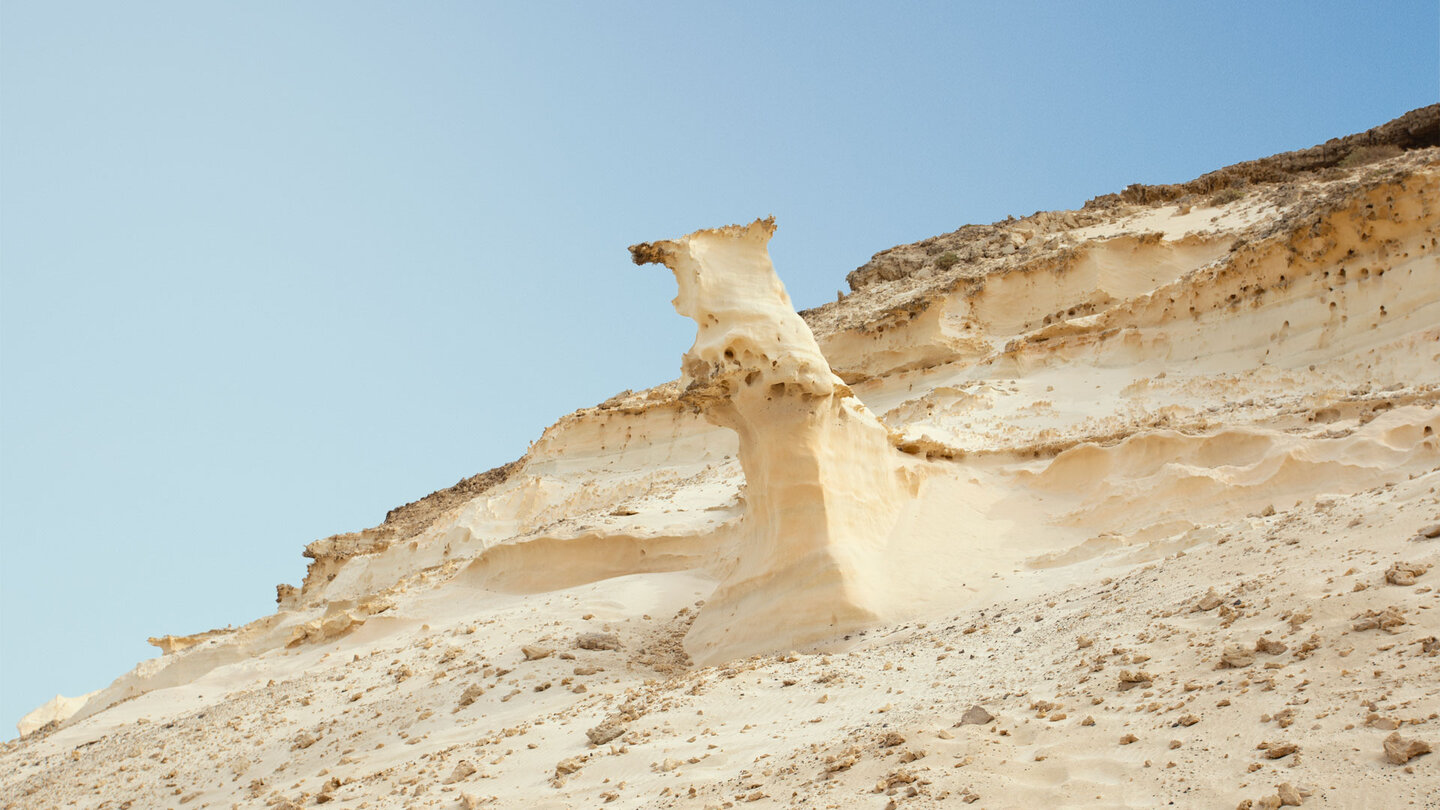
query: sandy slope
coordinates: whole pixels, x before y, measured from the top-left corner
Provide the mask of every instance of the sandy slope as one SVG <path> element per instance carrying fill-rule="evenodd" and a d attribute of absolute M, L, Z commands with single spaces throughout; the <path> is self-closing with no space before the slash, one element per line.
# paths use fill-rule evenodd
<path fill-rule="evenodd" d="M 864 408 L 882 420 L 909 486 L 866 581 L 884 583 L 866 605 L 870 618 L 837 634 L 797 635 L 780 621 L 748 621 L 729 627 L 763 655 L 696 667 L 687 652 L 714 648 L 688 634 L 754 544 L 737 435 L 698 413 L 677 383 L 626 395 L 575 413 L 548 429 L 517 464 L 391 513 L 392 520 L 374 530 L 313 543 L 305 583 L 280 589 L 280 611 L 242 628 L 158 642 L 166 652 L 0 752 L 0 807 L 1231 807 L 1303 799 L 1305 807 L 1439 807 L 1440 771 L 1434 753 L 1395 764 L 1383 741 L 1394 734 L 1440 746 L 1440 149 L 1423 148 L 1354 168 L 1322 168 L 1247 187 L 1228 202 L 1172 186 L 889 250 L 853 275 L 845 300 L 804 314 L 833 369 Z M 978 704 L 993 720 L 961 723 Z"/>

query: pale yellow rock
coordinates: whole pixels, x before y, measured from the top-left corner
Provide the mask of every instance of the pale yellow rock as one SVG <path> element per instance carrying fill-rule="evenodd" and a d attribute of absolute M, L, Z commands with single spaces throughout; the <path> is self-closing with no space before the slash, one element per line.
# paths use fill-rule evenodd
<path fill-rule="evenodd" d="M 96 692 L 92 692 L 74 697 L 58 695 L 25 715 L 17 722 L 17 729 L 21 737 L 27 736 L 51 723 L 59 724 L 75 714 Z"/>
<path fill-rule="evenodd" d="M 1428 743 L 1440 666 L 1433 573 L 1440 545 L 1415 531 L 1440 519 L 1440 246 L 1440 150 L 1425 148 L 1351 168 L 1330 165 L 1266 179 L 1239 166 L 1184 190 L 1140 187 L 1087 207 L 959 230 L 876 254 L 841 300 L 802 313 L 819 356 L 779 308 L 769 280 L 697 330 L 695 377 L 621 394 L 558 419 L 519 460 L 391 510 L 383 526 L 313 542 L 304 585 L 279 589 L 279 611 L 239 628 L 158 639 L 160 649 L 74 711 L 0 747 L 0 807 L 643 807 L 804 806 L 1189 807 L 1292 800 L 1283 778 L 1308 805 L 1426 807 L 1440 790 Z M 780 452 L 793 436 L 815 457 L 815 483 L 864 490 L 855 504 L 821 504 L 827 531 L 798 537 L 821 561 L 815 583 L 785 564 L 789 537 L 757 553 L 755 525 L 818 526 L 746 479 L 795 475 Z M 895 480 L 879 492 L 829 469 L 864 462 L 867 430 L 825 428 L 825 412 L 866 424 L 866 411 L 885 428 Z M 740 364 L 723 356 L 731 337 L 795 390 L 818 424 L 797 418 L 788 396 L 745 399 Z M 564 364 L 483 382 L 488 400 L 503 401 L 511 385 L 568 386 Z M 429 400 L 463 395 L 451 380 L 410 380 L 387 378 L 383 396 Z M 889 528 L 856 536 L 845 529 L 875 506 L 896 507 Z M 801 639 L 830 630 L 826 599 L 838 592 L 841 618 L 871 616 L 835 638 Z M 701 406 L 729 408 L 739 429 L 780 449 L 742 450 L 741 432 L 713 422 Z M 693 240 L 717 268 L 761 249 Z M 470 351 L 507 351 L 519 339 L 478 325 Z M 1257 659 L 1243 668 L 1212 669 L 1232 642 Z M 433 428 L 438 441 L 488 428 L 478 420 Z M 747 424 L 792 407 L 788 432 Z M 523 644 L 554 649 L 551 656 L 521 663 Z M 989 722 L 951 727 L 978 703 Z M 629 328 L 598 309 L 590 329 Z M 558 328 L 533 301 L 535 330 Z M 477 771 L 446 785 L 464 760 Z"/>
<path fill-rule="evenodd" d="M 697 339 L 682 360 L 683 401 L 714 423 L 739 435 L 739 457 L 745 476 L 746 507 L 734 553 L 736 561 L 699 614 L 686 639 L 686 648 L 698 663 L 716 663 L 739 656 L 813 644 L 878 621 L 892 600 L 886 542 L 911 491 L 902 456 L 891 445 L 888 431 L 831 370 L 807 324 L 796 313 L 773 268 L 767 246 L 776 226 L 772 218 L 750 224 L 698 231 L 680 239 L 636 245 L 630 249 L 636 264 L 661 263 L 672 269 L 679 289 L 674 308 L 697 323 Z"/>
<path fill-rule="evenodd" d="M 1430 743 L 1417 738 L 1405 738 L 1397 731 L 1386 737 L 1383 742 L 1384 752 L 1391 763 L 1403 765 L 1415 757 L 1430 753 L 1432 749 Z"/>
<path fill-rule="evenodd" d="M 1227 644 L 1223 650 L 1216 668 L 1241 668 L 1250 666 L 1254 660 L 1254 653 L 1239 645 Z"/>

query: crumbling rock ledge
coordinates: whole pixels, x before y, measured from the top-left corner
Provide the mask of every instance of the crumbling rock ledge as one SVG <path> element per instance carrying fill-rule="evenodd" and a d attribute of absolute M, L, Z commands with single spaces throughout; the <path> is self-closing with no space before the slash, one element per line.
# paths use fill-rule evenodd
<path fill-rule="evenodd" d="M 305 604 L 314 604 L 321 598 L 320 593 L 346 562 L 355 557 L 380 553 L 395 543 L 410 539 L 434 524 L 439 517 L 501 484 L 524 466 L 523 458 L 459 481 L 453 486 L 390 510 L 381 525 L 355 532 L 334 535 L 309 543 L 302 555 L 311 560 L 300 588 L 283 583 L 276 586 L 276 601 L 281 609 L 293 609 Z M 170 652 L 153 639 L 152 644 Z"/>
<path fill-rule="evenodd" d="M 902 507 L 919 485 L 890 441 L 886 428 L 832 371 L 808 326 L 796 312 L 767 254 L 775 224 L 772 217 L 751 224 L 699 231 L 677 240 L 640 244 L 629 248 L 636 264 L 660 263 L 672 269 L 680 292 L 673 302 L 677 312 L 697 322 L 697 340 L 683 358 L 682 403 L 699 411 L 711 423 L 737 431 L 746 496 L 735 560 L 685 638 L 687 651 L 701 665 L 761 652 L 811 646 L 878 620 L 886 600 L 886 544 Z"/>

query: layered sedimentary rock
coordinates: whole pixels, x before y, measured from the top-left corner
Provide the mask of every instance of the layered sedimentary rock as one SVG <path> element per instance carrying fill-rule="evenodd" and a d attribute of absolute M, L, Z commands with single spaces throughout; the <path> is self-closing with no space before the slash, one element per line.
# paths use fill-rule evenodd
<path fill-rule="evenodd" d="M 698 231 L 680 239 L 636 245 L 630 249 L 636 264 L 661 263 L 673 271 L 679 290 L 673 306 L 697 324 L 697 338 L 684 357 L 681 401 L 715 424 L 735 431 L 739 437 L 739 459 L 745 475 L 745 512 L 732 552 L 736 559 L 701 612 L 687 638 L 687 647 L 699 662 L 713 662 L 768 649 L 803 646 L 876 620 L 883 607 L 887 568 L 886 545 L 905 494 L 901 457 L 891 446 L 884 426 L 831 370 L 807 324 L 796 313 L 772 265 L 767 246 L 775 228 L 773 217 L 750 224 Z"/>
<path fill-rule="evenodd" d="M 155 639 L 162 652 L 86 699 L 56 701 L 25 721 L 26 738 L 0 746 L 0 807 L 502 807 L 913 806 L 1219 806 L 1292 804 L 1425 806 L 1440 790 L 1432 758 L 1410 742 L 1434 745 L 1440 641 L 1440 109 L 1431 107 L 1360 135 L 1161 187 L 1134 187 L 1074 209 L 974 226 L 882 252 L 851 276 L 851 292 L 795 318 L 764 254 L 770 223 L 697 234 L 637 251 L 676 270 L 680 312 L 698 319 L 683 378 L 577 410 L 544 431 L 523 458 L 392 511 L 380 527 L 311 543 L 305 582 L 281 587 L 278 612 L 237 628 Z M 1396 763 L 1387 735 L 1399 732 L 1412 759 Z"/>

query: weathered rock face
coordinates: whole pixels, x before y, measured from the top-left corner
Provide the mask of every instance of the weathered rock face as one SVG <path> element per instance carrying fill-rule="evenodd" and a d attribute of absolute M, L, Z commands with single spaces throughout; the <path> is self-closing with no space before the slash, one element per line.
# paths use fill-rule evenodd
<path fill-rule="evenodd" d="M 877 272 L 855 293 L 796 318 L 767 258 L 768 221 L 640 247 L 636 257 L 675 268 L 682 312 L 699 324 L 682 380 L 616 396 L 561 418 L 519 460 L 392 511 L 381 526 L 313 542 L 304 587 L 282 586 L 278 612 L 237 628 L 154 639 L 162 651 L 87 699 L 56 699 L 20 722 L 25 739 L 0 745 L 0 807 L 464 806 L 697 807 L 774 797 L 798 806 L 859 806 L 915 787 L 915 803 L 1087 804 L 1095 785 L 1053 778 L 1078 764 L 1126 779 L 1127 797 L 1149 805 L 1236 806 L 1242 785 L 1270 806 L 1306 793 L 1305 783 L 1256 787 L 1244 765 L 1337 774 L 1323 797 L 1334 806 L 1425 805 L 1439 792 L 1424 728 L 1440 675 L 1440 626 L 1432 580 L 1439 565 L 1440 483 L 1440 147 L 1263 182 L 1252 165 L 1245 195 L 1106 204 L 967 229 L 882 253 L 915 273 Z M 873 631 L 843 640 L 845 656 L 791 654 L 873 621 Z M 1356 728 L 1356 695 L 1388 696 Z M 974 735 L 1044 749 L 1042 761 Z M 1234 742 L 1270 740 L 1248 757 Z"/>
<path fill-rule="evenodd" d="M 807 324 L 797 315 L 773 268 L 767 246 L 776 226 L 771 218 L 748 225 L 699 231 L 677 240 L 636 245 L 630 249 L 637 264 L 661 263 L 673 270 L 679 289 L 674 308 L 697 323 L 697 340 L 683 358 L 683 400 L 714 424 L 735 430 L 739 437 L 739 457 L 745 476 L 746 507 L 734 565 L 695 622 L 687 638 L 687 649 L 698 662 L 718 661 L 755 652 L 808 645 L 876 620 L 883 602 L 886 541 L 905 498 L 903 461 L 891 445 L 886 428 L 831 370 Z"/>
<path fill-rule="evenodd" d="M 75 714 L 97 692 L 91 692 L 75 697 L 68 697 L 58 694 L 49 701 L 24 716 L 17 724 L 17 729 L 22 738 L 51 725 L 57 726 Z"/>

